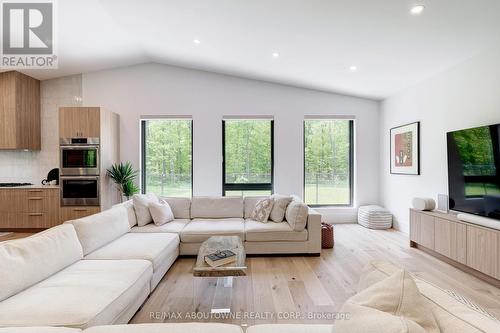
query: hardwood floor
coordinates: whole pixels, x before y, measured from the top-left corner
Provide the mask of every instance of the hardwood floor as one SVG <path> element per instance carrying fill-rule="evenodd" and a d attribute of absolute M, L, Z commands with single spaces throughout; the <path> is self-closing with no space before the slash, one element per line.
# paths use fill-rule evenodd
<path fill-rule="evenodd" d="M 294 313 L 322 315 L 331 314 L 339 310 L 346 299 L 355 294 L 360 273 L 364 265 L 371 260 L 380 259 L 387 260 L 404 267 L 415 274 L 444 288 L 454 290 L 476 302 L 493 314 L 500 318 L 500 290 L 417 249 L 410 248 L 407 235 L 397 231 L 375 231 L 354 225 L 335 225 L 335 247 L 331 250 L 323 250 L 321 257 L 251 257 L 247 258 L 248 276 L 242 281 L 237 280 L 234 288 L 232 304 L 236 312 L 242 316 L 246 313 L 254 318 L 195 318 L 188 316 L 195 308 L 202 313 L 208 313 L 213 300 L 220 294 L 215 283 L 207 283 L 202 294 L 195 298 L 202 300 L 193 305 L 193 284 L 192 270 L 195 260 L 191 258 L 181 258 L 174 264 L 153 293 L 133 319 L 131 323 L 160 322 L 211 321 L 232 323 L 245 326 L 266 323 L 333 323 L 331 318 L 277 318 L 278 313 Z"/>

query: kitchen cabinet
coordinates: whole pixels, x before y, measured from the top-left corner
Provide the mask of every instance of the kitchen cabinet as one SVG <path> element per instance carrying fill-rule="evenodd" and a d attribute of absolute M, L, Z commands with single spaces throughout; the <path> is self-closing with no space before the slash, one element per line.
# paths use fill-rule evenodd
<path fill-rule="evenodd" d="M 94 137 L 93 138 L 100 137 L 100 107 L 61 107 L 59 110 L 59 138 L 79 138 L 81 137 L 86 138 Z"/>
<path fill-rule="evenodd" d="M 94 214 L 100 212 L 100 207 L 96 206 L 76 206 L 72 207 L 66 206 L 62 206 L 61 209 L 60 222 L 62 223 L 66 221 L 80 218 Z"/>
<path fill-rule="evenodd" d="M 40 81 L 18 72 L 14 71 L 0 73 L 0 150 L 41 150 L 41 131 L 40 108 Z"/>
<path fill-rule="evenodd" d="M 4 229 L 8 230 L 15 229 L 45 229 L 60 224 L 59 209 L 59 187 L 54 186 L 43 188 L 8 188 L 0 189 L 0 229 Z"/>
<path fill-rule="evenodd" d="M 100 178 L 99 192 L 101 209 L 107 209 L 115 204 L 120 202 L 121 196 L 115 185 L 107 175 L 107 169 L 120 161 L 119 143 L 120 139 L 120 120 L 119 115 L 103 108 L 97 107 L 61 107 L 59 110 L 59 138 L 99 138 L 99 170 L 98 174 Z M 65 218 L 70 219 L 81 214 L 75 214 L 75 210 L 68 209 L 63 212 Z M 64 170 L 61 170 L 61 177 L 68 176 L 64 174 Z"/>

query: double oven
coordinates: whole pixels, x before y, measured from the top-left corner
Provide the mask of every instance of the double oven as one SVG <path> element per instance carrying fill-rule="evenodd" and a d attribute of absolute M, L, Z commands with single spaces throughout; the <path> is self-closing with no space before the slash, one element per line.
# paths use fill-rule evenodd
<path fill-rule="evenodd" d="M 60 180 L 61 202 L 62 206 L 100 206 L 100 146 L 99 138 L 64 138 L 60 140 Z"/>

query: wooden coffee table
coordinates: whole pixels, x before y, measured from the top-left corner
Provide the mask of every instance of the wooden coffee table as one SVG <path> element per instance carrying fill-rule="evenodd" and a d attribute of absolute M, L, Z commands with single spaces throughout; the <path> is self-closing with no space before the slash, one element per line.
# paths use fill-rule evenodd
<path fill-rule="evenodd" d="M 193 289 L 194 293 L 193 298 L 195 309 L 198 309 L 201 303 L 205 301 L 205 292 L 211 286 L 215 286 L 215 293 L 210 308 L 210 313 L 227 313 L 231 312 L 231 304 L 234 284 L 238 283 L 242 284 L 246 283 L 246 255 L 244 247 L 240 237 L 236 236 L 214 236 L 202 243 L 198 253 L 197 260 L 193 270 Z M 205 262 L 205 256 L 221 250 L 232 250 L 236 255 L 236 261 L 219 267 L 212 267 Z"/>

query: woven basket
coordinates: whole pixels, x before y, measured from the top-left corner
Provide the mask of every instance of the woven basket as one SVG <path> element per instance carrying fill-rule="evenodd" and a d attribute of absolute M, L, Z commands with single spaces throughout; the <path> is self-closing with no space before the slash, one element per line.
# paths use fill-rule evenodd
<path fill-rule="evenodd" d="M 322 248 L 325 249 L 333 248 L 334 244 L 334 234 L 333 225 L 326 223 L 322 222 L 321 225 L 321 234 Z"/>

